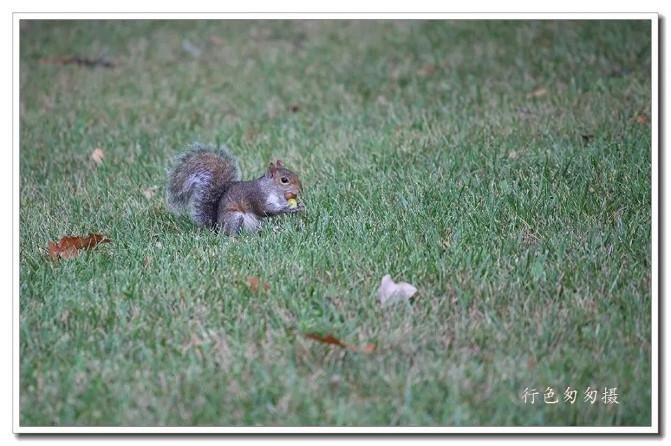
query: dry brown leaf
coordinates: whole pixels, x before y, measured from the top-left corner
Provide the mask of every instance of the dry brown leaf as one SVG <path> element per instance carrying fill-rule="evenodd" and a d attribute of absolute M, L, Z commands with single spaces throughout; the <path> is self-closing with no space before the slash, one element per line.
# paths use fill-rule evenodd
<path fill-rule="evenodd" d="M 649 123 L 649 119 L 647 115 L 644 113 L 642 114 L 640 114 L 635 117 L 635 121 L 639 124 L 640 124 L 644 125 Z"/>
<path fill-rule="evenodd" d="M 310 339 L 323 343 L 327 344 L 334 345 L 344 348 L 349 348 L 349 346 L 337 338 L 332 335 L 320 335 L 316 333 L 307 333 L 305 336 Z"/>
<path fill-rule="evenodd" d="M 246 281 L 247 285 L 249 286 L 250 290 L 253 294 L 257 294 L 260 289 L 267 291 L 270 289 L 270 285 L 261 281 L 258 277 L 254 276 L 247 276 Z"/>
<path fill-rule="evenodd" d="M 534 369 L 536 365 L 536 361 L 533 358 L 529 357 L 527 363 L 527 368 L 528 370 L 532 370 Z"/>
<path fill-rule="evenodd" d="M 428 77 L 434 75 L 437 70 L 437 65 L 433 63 L 428 63 L 417 69 L 416 74 L 421 77 Z"/>
<path fill-rule="evenodd" d="M 371 343 L 366 343 L 368 344 L 365 344 L 358 349 L 358 351 L 365 353 L 373 353 L 376 349 L 376 345 Z"/>
<path fill-rule="evenodd" d="M 215 35 L 211 35 L 208 39 L 208 42 L 213 45 L 218 46 L 223 44 L 224 42 L 224 40 L 220 37 Z"/>
<path fill-rule="evenodd" d="M 47 58 L 41 59 L 39 63 L 62 65 L 74 64 L 91 68 L 99 67 L 112 68 L 116 65 L 110 60 L 105 57 L 99 57 L 95 59 L 76 56 L 64 56 L 66 57 Z"/>
<path fill-rule="evenodd" d="M 368 343 L 360 347 L 354 345 L 348 344 L 344 342 L 332 335 L 321 335 L 317 333 L 308 333 L 304 335 L 310 339 L 326 344 L 330 345 L 334 345 L 354 352 L 371 353 L 375 351 L 376 347 L 374 344 Z"/>
<path fill-rule="evenodd" d="M 528 94 L 528 97 L 534 97 L 536 98 L 545 96 L 548 94 L 548 90 L 545 88 L 541 87 L 533 91 Z"/>
<path fill-rule="evenodd" d="M 142 192 L 143 194 L 147 200 L 151 200 L 157 192 L 158 188 L 157 186 L 153 186 L 148 188 L 142 190 Z"/>
<path fill-rule="evenodd" d="M 64 236 L 57 242 L 50 241 L 48 249 L 49 255 L 52 259 L 62 258 L 65 259 L 71 258 L 77 256 L 82 249 L 91 249 L 100 243 L 108 243 L 112 241 L 104 235 L 90 233 L 86 236 Z"/>
<path fill-rule="evenodd" d="M 104 151 L 100 148 L 95 148 L 92 152 L 90 156 L 90 159 L 97 165 L 95 166 L 99 166 L 102 164 L 105 154 L 104 156 Z"/>
<path fill-rule="evenodd" d="M 392 280 L 389 274 L 386 274 L 382 279 L 378 292 L 378 299 L 382 305 L 386 305 L 403 301 L 407 301 L 417 292 L 417 288 L 410 284 L 405 282 L 399 282 L 397 283 Z"/>

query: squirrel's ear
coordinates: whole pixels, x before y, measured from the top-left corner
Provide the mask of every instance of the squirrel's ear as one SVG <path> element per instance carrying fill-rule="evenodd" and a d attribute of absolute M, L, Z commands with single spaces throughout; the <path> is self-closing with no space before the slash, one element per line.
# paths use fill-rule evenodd
<path fill-rule="evenodd" d="M 283 165 L 282 161 L 278 159 L 276 162 L 276 166 L 279 167 L 283 167 Z"/>
<path fill-rule="evenodd" d="M 267 171 L 266 172 L 266 176 L 270 178 L 271 177 L 272 177 L 276 170 L 276 168 L 275 164 L 271 162 L 268 167 Z"/>

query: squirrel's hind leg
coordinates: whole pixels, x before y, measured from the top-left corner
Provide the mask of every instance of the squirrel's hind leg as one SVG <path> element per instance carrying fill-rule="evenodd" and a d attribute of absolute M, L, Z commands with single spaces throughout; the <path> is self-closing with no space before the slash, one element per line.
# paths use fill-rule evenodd
<path fill-rule="evenodd" d="M 255 215 L 249 212 L 232 211 L 228 211 L 221 214 L 219 219 L 218 224 L 227 235 L 236 235 L 243 229 L 249 232 L 255 232 L 260 228 L 261 222 Z"/>
<path fill-rule="evenodd" d="M 222 228 L 225 234 L 229 236 L 237 235 L 240 231 L 242 227 L 243 222 L 243 218 L 240 212 L 226 212 L 219 216 L 218 226 Z"/>

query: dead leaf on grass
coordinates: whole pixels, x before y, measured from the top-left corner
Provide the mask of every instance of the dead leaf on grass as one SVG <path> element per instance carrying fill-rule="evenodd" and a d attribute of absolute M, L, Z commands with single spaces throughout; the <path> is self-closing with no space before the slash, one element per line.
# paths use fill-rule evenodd
<path fill-rule="evenodd" d="M 50 241 L 48 248 L 49 256 L 53 259 L 59 258 L 68 259 L 77 256 L 82 249 L 91 249 L 101 243 L 108 243 L 112 241 L 104 235 L 91 233 L 86 236 L 64 236 L 57 242 Z"/>
<path fill-rule="evenodd" d="M 96 166 L 100 166 L 102 163 L 105 155 L 103 149 L 99 148 L 96 148 L 91 152 L 90 157 L 91 161 L 93 161 Z"/>
<path fill-rule="evenodd" d="M 378 290 L 378 299 L 382 305 L 386 305 L 406 301 L 413 297 L 417 291 L 417 288 L 410 284 L 405 282 L 399 282 L 397 283 L 392 280 L 389 274 L 388 274 L 383 277 Z"/>
<path fill-rule="evenodd" d="M 427 63 L 422 66 L 418 69 L 416 70 L 416 74 L 421 77 L 427 77 L 431 76 L 436 73 L 438 66 L 434 63 Z"/>
<path fill-rule="evenodd" d="M 648 114 L 643 113 L 638 115 L 634 118 L 637 123 L 639 124 L 646 125 L 649 123 L 649 119 L 647 115 Z"/>
<path fill-rule="evenodd" d="M 64 56 L 66 57 L 47 58 L 41 59 L 39 63 L 62 65 L 75 64 L 79 66 L 83 66 L 89 68 L 101 67 L 106 68 L 112 68 L 116 65 L 110 60 L 103 56 L 94 59 L 76 56 Z"/>
<path fill-rule="evenodd" d="M 202 50 L 197 46 L 187 39 L 183 39 L 182 42 L 182 47 L 183 51 L 190 55 L 192 58 L 196 59 L 200 57 L 202 53 Z"/>
<path fill-rule="evenodd" d="M 371 343 L 367 343 L 360 347 L 359 347 L 357 351 L 359 351 L 363 353 L 373 353 L 376 349 L 376 345 Z"/>
<path fill-rule="evenodd" d="M 348 345 L 332 335 L 320 335 L 316 333 L 307 333 L 305 336 L 310 339 L 323 343 L 331 345 L 335 345 L 344 348 L 348 348 Z"/>
<path fill-rule="evenodd" d="M 260 289 L 267 292 L 270 288 L 270 284 L 260 281 L 259 277 L 253 276 L 247 276 L 246 281 L 247 285 L 249 286 L 250 290 L 253 294 L 257 294 Z"/>
<path fill-rule="evenodd" d="M 536 366 L 536 361 L 531 357 L 529 357 L 527 361 L 527 369 L 529 370 L 533 370 Z"/>
<path fill-rule="evenodd" d="M 157 192 L 158 188 L 157 186 L 152 186 L 142 190 L 143 195 L 144 195 L 147 200 L 151 200 Z"/>
<path fill-rule="evenodd" d="M 216 35 L 210 35 L 212 36 L 208 37 L 208 41 L 211 45 L 218 46 L 222 45 L 224 42 L 224 40 L 220 37 Z"/>
<path fill-rule="evenodd" d="M 541 87 L 529 93 L 527 96 L 537 98 L 546 96 L 548 94 L 548 90 L 546 88 L 542 87 Z"/>
<path fill-rule="evenodd" d="M 321 335 L 317 333 L 308 333 L 304 336 L 315 341 L 322 343 L 330 345 L 334 345 L 351 351 L 365 353 L 371 353 L 375 351 L 376 347 L 374 344 L 370 343 L 365 344 L 361 346 L 357 346 L 345 343 L 339 339 L 332 335 Z"/>

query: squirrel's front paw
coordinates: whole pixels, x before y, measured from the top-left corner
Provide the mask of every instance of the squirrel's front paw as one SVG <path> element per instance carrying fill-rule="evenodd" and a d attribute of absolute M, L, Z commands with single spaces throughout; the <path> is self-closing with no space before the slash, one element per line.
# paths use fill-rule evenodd
<path fill-rule="evenodd" d="M 287 208 L 287 212 L 292 213 L 300 212 L 306 209 L 303 203 L 296 203 L 294 204 L 290 204 Z"/>
<path fill-rule="evenodd" d="M 289 194 L 289 196 L 285 195 L 285 198 L 287 198 L 287 203 L 288 211 L 291 212 L 295 212 L 303 210 L 304 208 L 303 204 L 298 202 L 297 199 L 296 195 L 292 193 L 293 194 Z"/>

